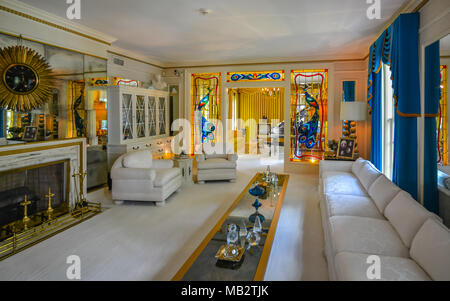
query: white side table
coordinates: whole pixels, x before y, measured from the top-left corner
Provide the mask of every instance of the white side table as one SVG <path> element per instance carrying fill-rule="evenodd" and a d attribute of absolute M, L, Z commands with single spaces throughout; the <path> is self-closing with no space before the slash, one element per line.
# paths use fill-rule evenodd
<path fill-rule="evenodd" d="M 189 157 L 184 157 L 182 158 L 176 157 L 173 158 L 174 164 L 174 166 L 177 167 L 181 168 L 182 175 L 184 182 L 184 184 L 193 184 L 193 179 L 192 175 L 193 171 L 193 158 Z"/>

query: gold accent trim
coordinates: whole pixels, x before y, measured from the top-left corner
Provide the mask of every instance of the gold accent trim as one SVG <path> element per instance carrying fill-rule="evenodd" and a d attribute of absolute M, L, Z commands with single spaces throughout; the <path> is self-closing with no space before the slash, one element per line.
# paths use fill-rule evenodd
<path fill-rule="evenodd" d="M 63 47 L 33 39 L 29 38 L 23 36 L 10 33 L 2 31 L 0 31 L 0 35 L 1 34 L 17 38 L 21 38 L 21 39 L 36 43 L 37 43 L 48 46 L 58 48 L 64 50 L 73 52 L 78 53 L 83 55 L 87 55 L 93 57 L 105 60 L 107 61 L 108 59 L 104 57 L 99 56 L 87 53 L 72 49 Z"/>
<path fill-rule="evenodd" d="M 25 18 L 51 27 L 71 33 L 92 40 L 106 45 L 111 46 L 111 43 L 105 41 L 88 35 L 71 29 L 65 27 L 48 21 L 43 20 L 39 18 L 11 9 L 7 7 L 3 6 L 0 5 L 0 10 Z"/>
<path fill-rule="evenodd" d="M 11 46 L 0 49 L 0 71 L 2 74 L 2 80 L 0 83 L 0 107 L 11 110 L 23 112 L 31 110 L 41 106 L 47 102 L 51 96 L 53 85 L 53 80 L 52 71 L 46 60 L 40 54 L 28 47 L 22 46 Z M 29 69 L 33 72 L 35 79 L 35 84 L 32 90 L 21 92 L 15 91 L 6 81 L 6 76 L 8 71 L 15 66 L 22 66 Z"/>
<path fill-rule="evenodd" d="M 423 0 L 419 5 L 414 8 L 412 12 L 414 13 L 417 12 L 430 1 L 428 0 Z"/>
<path fill-rule="evenodd" d="M 178 271 L 172 279 L 172 281 L 180 281 L 206 246 L 214 236 L 221 228 L 222 225 L 225 221 L 228 216 L 234 208 L 241 200 L 244 195 L 251 187 L 258 177 L 258 172 L 251 180 L 248 184 L 235 200 L 229 208 L 219 220 L 200 244 L 186 261 L 183 265 Z"/>
<path fill-rule="evenodd" d="M 155 67 L 162 69 L 173 68 L 171 67 L 164 67 L 148 62 L 135 58 L 125 55 L 115 52 L 108 50 L 106 51 L 111 54 L 116 55 L 132 60 L 149 65 Z"/>
<path fill-rule="evenodd" d="M 261 174 L 262 173 L 257 173 L 240 194 L 229 208 L 219 220 L 217 224 L 215 225 L 204 239 L 182 266 L 171 280 L 174 281 L 180 281 L 204 249 L 214 236 L 221 228 L 223 224 L 240 201 Z M 289 175 L 283 174 L 285 177 L 278 201 L 267 238 L 254 276 L 254 281 L 259 281 L 263 280 L 271 249 L 278 222 L 288 183 Z"/>
<path fill-rule="evenodd" d="M 284 200 L 290 175 L 286 174 L 282 189 L 276 207 L 269 231 L 265 241 L 264 246 L 259 262 L 253 281 L 263 281 L 271 250 L 274 238 L 277 228 L 280 214 Z"/>

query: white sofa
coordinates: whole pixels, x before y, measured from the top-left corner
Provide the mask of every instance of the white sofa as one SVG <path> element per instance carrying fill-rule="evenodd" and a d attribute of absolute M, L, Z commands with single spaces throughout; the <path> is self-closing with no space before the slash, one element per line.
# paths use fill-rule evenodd
<path fill-rule="evenodd" d="M 370 280 L 366 273 L 373 262 L 368 261 L 369 255 L 377 255 L 380 260 L 380 272 L 381 280 L 450 280 L 450 230 L 443 225 L 440 219 L 417 202 L 406 192 L 402 190 L 380 173 L 369 161 L 359 159 L 355 162 L 347 161 L 320 161 L 320 203 L 325 241 L 325 255 L 327 259 L 330 280 L 357 281 Z"/>
<path fill-rule="evenodd" d="M 151 151 L 143 150 L 124 154 L 117 159 L 111 169 L 112 189 L 112 197 L 116 204 L 121 204 L 124 200 L 141 201 L 150 201 L 155 202 L 158 207 L 164 205 L 167 198 L 181 187 L 182 181 L 181 168 L 173 168 L 173 160 L 153 160 Z"/>

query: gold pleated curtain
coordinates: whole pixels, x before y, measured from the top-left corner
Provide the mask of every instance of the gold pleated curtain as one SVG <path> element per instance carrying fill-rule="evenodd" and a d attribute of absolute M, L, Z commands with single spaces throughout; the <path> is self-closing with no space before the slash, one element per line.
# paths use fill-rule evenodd
<path fill-rule="evenodd" d="M 263 117 L 267 117 L 269 125 L 273 119 L 279 122 L 284 121 L 284 89 L 282 88 L 274 91 L 271 89 L 272 95 L 259 88 L 246 88 L 242 89 L 234 89 L 229 92 L 229 118 L 232 119 L 233 109 L 233 102 L 234 94 L 236 97 L 236 119 L 245 122 L 250 119 L 254 119 L 257 125 Z M 246 140 L 248 143 L 248 133 L 252 131 L 257 132 L 257 129 L 249 128 L 246 132 Z M 241 129 L 243 125 L 238 124 L 236 128 Z"/>

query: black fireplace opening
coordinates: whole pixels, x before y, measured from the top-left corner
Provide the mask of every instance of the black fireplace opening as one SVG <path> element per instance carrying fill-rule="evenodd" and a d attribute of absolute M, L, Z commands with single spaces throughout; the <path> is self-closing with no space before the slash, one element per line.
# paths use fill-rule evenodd
<path fill-rule="evenodd" d="M 49 206 L 48 198 L 49 188 L 52 195 L 51 206 L 54 210 L 53 215 L 55 216 L 63 214 L 68 211 L 68 182 L 69 160 L 37 165 L 8 171 L 4 172 L 0 172 L 0 241 L 10 237 L 14 231 L 20 230 L 25 211 L 25 195 L 29 204 L 27 205 L 27 215 L 30 219 L 30 226 L 38 225 L 48 219 L 48 214 L 47 210 Z"/>

